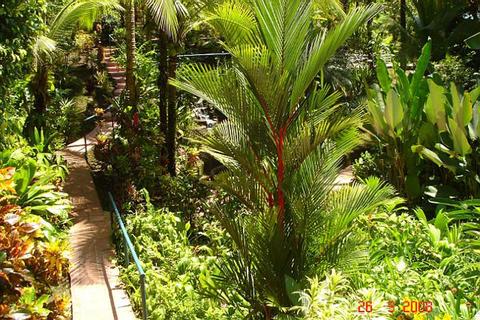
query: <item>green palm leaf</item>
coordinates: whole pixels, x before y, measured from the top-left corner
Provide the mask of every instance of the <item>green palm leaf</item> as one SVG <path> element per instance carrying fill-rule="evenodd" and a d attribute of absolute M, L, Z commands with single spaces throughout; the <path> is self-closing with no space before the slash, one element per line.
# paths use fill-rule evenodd
<path fill-rule="evenodd" d="M 339 101 L 341 94 L 331 91 L 331 87 L 316 84 L 315 80 L 328 60 L 350 35 L 379 10 L 378 6 L 353 9 L 337 27 L 328 32 L 314 34 L 311 22 L 312 0 L 252 0 L 244 3 L 228 2 L 219 6 L 206 20 L 224 36 L 223 46 L 233 55 L 233 66 L 220 68 L 198 64 L 184 66 L 179 70 L 177 79 L 170 79 L 171 84 L 210 103 L 228 118 L 209 133 L 196 138 L 202 143 L 202 149 L 213 156 L 225 166 L 225 170 L 214 178 L 213 185 L 239 200 L 245 209 L 240 212 L 229 212 L 218 207 L 214 213 L 235 243 L 235 255 L 222 266 L 219 281 L 233 280 L 237 285 L 236 293 L 251 305 L 252 314 L 277 314 L 297 301 L 292 297 L 292 288 L 300 286 L 311 273 L 335 266 L 347 268 L 359 265 L 365 255 L 353 230 L 358 216 L 374 211 L 393 195 L 392 188 L 370 179 L 364 184 L 333 191 L 334 183 L 344 156 L 360 143 L 359 129 L 363 120 L 364 113 L 356 110 L 346 116 Z M 233 294 L 219 290 L 219 296 L 234 303 Z M 358 263 L 352 263 L 354 257 Z"/>

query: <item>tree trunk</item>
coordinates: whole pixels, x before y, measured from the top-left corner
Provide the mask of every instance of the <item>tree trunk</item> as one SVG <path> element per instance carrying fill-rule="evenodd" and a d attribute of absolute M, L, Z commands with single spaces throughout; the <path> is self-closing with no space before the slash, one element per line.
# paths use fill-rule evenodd
<path fill-rule="evenodd" d="M 407 28 L 406 15 L 407 7 L 406 0 L 400 0 L 400 22 L 401 30 L 400 36 L 401 48 L 400 63 L 402 68 L 405 68 L 407 63 L 406 59 L 406 55 L 405 51 L 407 39 Z"/>
<path fill-rule="evenodd" d="M 48 66 L 39 66 L 38 70 L 34 77 L 32 86 L 34 97 L 34 111 L 39 114 L 43 114 L 46 110 L 49 98 L 48 91 Z"/>
<path fill-rule="evenodd" d="M 175 157 L 176 145 L 176 102 L 177 94 L 175 86 L 168 85 L 168 124 L 166 140 L 168 162 L 167 169 L 171 176 L 176 176 L 176 161 Z M 168 70 L 168 75 L 171 79 L 176 77 L 177 61 L 177 57 L 176 52 L 170 56 Z"/>
<path fill-rule="evenodd" d="M 375 70 L 375 54 L 374 50 L 375 50 L 374 46 L 373 33 L 373 19 L 369 19 L 367 23 L 367 31 L 368 51 L 368 57 L 369 63 L 368 63 L 371 70 Z M 368 5 L 372 4 L 372 0 L 368 0 Z"/>
<path fill-rule="evenodd" d="M 34 99 L 33 109 L 30 112 L 25 122 L 23 133 L 28 137 L 34 134 L 34 128 L 43 129 L 46 125 L 45 118 L 45 114 L 47 110 L 47 106 L 49 102 L 48 85 L 48 79 L 49 69 L 47 65 L 42 65 L 37 67 L 38 68 L 30 84 Z"/>
<path fill-rule="evenodd" d="M 168 41 L 167 34 L 161 30 L 159 35 L 158 50 L 158 57 L 159 61 L 158 65 L 159 71 L 159 75 L 157 80 L 157 84 L 159 91 L 159 102 L 160 124 L 160 130 L 165 138 L 167 134 L 167 121 L 168 89 Z"/>
<path fill-rule="evenodd" d="M 135 36 L 135 9 L 134 5 L 133 0 L 127 0 L 125 3 L 125 19 L 126 35 L 127 55 L 126 78 L 126 86 L 128 95 L 128 99 L 129 105 L 135 107 L 137 102 L 136 84 L 134 72 L 135 68 L 135 49 L 136 45 Z"/>
<path fill-rule="evenodd" d="M 404 43 L 406 36 L 405 38 L 406 27 L 407 29 L 406 20 L 406 13 L 407 9 L 406 0 L 400 0 L 400 25 L 402 28 L 404 32 L 401 33 L 401 39 L 402 43 Z"/>

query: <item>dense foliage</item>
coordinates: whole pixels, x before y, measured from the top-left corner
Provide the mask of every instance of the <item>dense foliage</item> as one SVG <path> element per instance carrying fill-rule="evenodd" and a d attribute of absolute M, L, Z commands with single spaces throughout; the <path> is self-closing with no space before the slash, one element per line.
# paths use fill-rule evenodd
<path fill-rule="evenodd" d="M 68 255 L 68 242 L 66 228 L 69 224 L 68 213 L 71 206 L 66 194 L 62 192 L 61 187 L 67 173 L 67 170 L 61 158 L 47 151 L 43 145 L 38 144 L 32 147 L 27 146 L 16 149 L 5 149 L 0 154 L 0 314 L 3 318 L 68 319 L 70 312 L 68 272 L 69 268 Z"/>

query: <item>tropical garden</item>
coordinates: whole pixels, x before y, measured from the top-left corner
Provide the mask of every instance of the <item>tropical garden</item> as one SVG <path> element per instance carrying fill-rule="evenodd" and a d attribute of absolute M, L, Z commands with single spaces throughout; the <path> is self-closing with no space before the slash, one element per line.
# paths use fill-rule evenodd
<path fill-rule="evenodd" d="M 77 223 L 74 203 L 63 187 L 74 176 L 62 150 L 94 131 L 95 145 L 81 150 L 105 210 L 111 211 L 114 202 L 146 276 L 142 277 L 124 247 L 121 228 L 113 228 L 111 237 L 122 284 L 138 318 L 174 320 L 263 319 L 267 320 L 380 319 L 480 319 L 480 3 L 476 0 L 114 0 L 3 0 L 0 6 L 0 319 L 72 319 L 70 230 Z"/>

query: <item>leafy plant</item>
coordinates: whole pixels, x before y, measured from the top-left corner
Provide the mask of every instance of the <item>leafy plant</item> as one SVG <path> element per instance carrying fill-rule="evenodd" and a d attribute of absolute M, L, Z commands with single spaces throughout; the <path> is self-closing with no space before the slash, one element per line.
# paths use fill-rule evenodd
<path fill-rule="evenodd" d="M 466 90 L 472 90 L 477 86 L 480 80 L 480 74 L 474 67 L 475 55 L 471 53 L 464 55 L 452 55 L 448 54 L 444 59 L 434 63 L 435 71 L 441 78 L 443 83 L 450 83 L 452 82 Z"/>
<path fill-rule="evenodd" d="M 329 87 L 313 82 L 328 60 L 350 35 L 378 11 L 378 6 L 354 9 L 333 29 L 314 36 L 310 34 L 312 1 L 272 1 L 257 0 L 249 6 L 231 1 L 219 7 L 208 20 L 223 34 L 225 48 L 233 55 L 234 65 L 230 68 L 215 68 L 204 65 L 189 65 L 180 70 L 177 80 L 171 80 L 172 84 L 211 103 L 226 116 L 227 120 L 214 128 L 211 134 L 200 138 L 204 150 L 212 155 L 226 167 L 225 171 L 215 177 L 214 186 L 237 199 L 247 208 L 245 213 L 230 212 L 220 207 L 215 208 L 216 216 L 235 243 L 234 255 L 222 265 L 218 286 L 233 279 L 236 285 L 235 292 L 226 292 L 213 285 L 212 291 L 216 290 L 219 297 L 231 305 L 236 304 L 238 294 L 250 304 L 251 314 L 271 319 L 299 301 L 295 292 L 302 288 L 308 275 L 327 270 L 333 266 L 346 266 L 360 260 L 352 258 L 362 256 L 353 248 L 357 242 L 351 231 L 358 216 L 371 211 L 384 203 L 393 193 L 392 188 L 383 185 L 377 180 L 368 180 L 365 185 L 356 185 L 333 192 L 332 185 L 342 158 L 359 142 L 357 129 L 361 122 L 360 113 L 347 117 L 340 115 L 339 93 L 330 93 Z"/>
<path fill-rule="evenodd" d="M 31 157 L 26 150 L 21 150 L 11 151 L 7 150 L 0 154 L 0 168 L 8 168 L 8 172 L 12 175 L 12 183 L 13 187 L 8 194 L 12 202 L 21 206 L 52 221 L 54 223 L 60 226 L 67 224 L 69 220 L 68 213 L 71 209 L 71 205 L 68 199 L 68 195 L 60 191 L 57 183 L 62 180 L 66 173 L 66 167 L 59 161 L 63 161 L 54 156 L 43 153 L 38 153 L 35 158 Z M 3 190 L 4 193 L 9 190 Z"/>
<path fill-rule="evenodd" d="M 466 0 L 445 0 L 441 1 L 435 0 L 413 0 L 412 2 L 415 12 L 411 12 L 413 17 L 415 34 L 419 43 L 423 44 L 431 37 L 433 44 L 432 56 L 434 61 L 442 59 L 448 51 L 456 45 L 462 45 L 465 39 L 480 31 L 480 21 L 470 9 L 471 4 Z"/>
<path fill-rule="evenodd" d="M 357 160 L 356 158 L 352 167 L 353 173 L 356 178 L 361 179 L 365 179 L 372 176 L 379 177 L 383 178 L 385 173 L 381 171 L 380 167 L 384 167 L 378 163 L 382 160 L 379 158 L 378 153 L 364 151 Z"/>
<path fill-rule="evenodd" d="M 56 286 L 67 281 L 66 277 L 68 269 L 68 260 L 66 256 L 66 242 L 54 227 L 39 217 L 26 213 L 21 207 L 7 203 L 0 205 L 0 287 L 2 294 L 0 301 L 0 316 L 5 317 L 46 317 L 53 312 L 63 316 L 67 315 L 67 308 L 51 310 L 47 304 L 58 305 L 64 297 L 58 299 L 50 295 L 50 286 Z M 5 189 L 0 189 L 1 195 Z M 52 249 L 56 247 L 61 250 Z"/>
<path fill-rule="evenodd" d="M 388 308 L 388 304 L 383 294 L 375 289 L 371 290 L 366 289 L 355 291 L 352 287 L 347 277 L 333 270 L 326 275 L 325 280 L 321 281 L 316 277 L 309 280 L 309 287 L 300 293 L 300 299 L 303 304 L 299 307 L 295 307 L 294 310 L 298 310 L 301 316 L 299 318 L 307 320 L 340 319 L 386 319 L 390 314 Z M 358 310 L 358 304 L 363 301 L 368 302 L 368 314 L 364 315 L 354 310 Z"/>
<path fill-rule="evenodd" d="M 221 319 L 239 319 L 244 317 L 244 310 L 237 310 L 232 306 L 221 306 L 213 300 L 202 295 L 202 282 L 216 272 L 215 262 L 227 255 L 227 248 L 220 243 L 211 242 L 209 247 L 205 246 L 190 246 L 187 235 L 189 231 L 189 224 L 184 224 L 179 216 L 164 209 L 156 209 L 149 203 L 147 198 L 146 210 L 137 212 L 127 216 L 127 224 L 129 232 L 133 237 L 134 244 L 146 271 L 149 319 L 193 320 L 208 319 L 214 320 Z M 134 264 L 122 271 L 122 278 L 130 294 L 131 300 L 138 309 L 141 305 L 141 298 L 139 290 L 139 279 Z M 210 239 L 222 239 L 225 234 L 211 235 Z"/>
<path fill-rule="evenodd" d="M 47 110 L 45 116 L 48 120 L 46 129 L 42 131 L 42 134 L 47 134 L 47 138 L 50 145 L 55 148 L 63 147 L 65 143 L 68 143 L 74 139 L 78 138 L 81 133 L 86 110 L 87 102 L 83 103 L 81 95 L 73 99 L 61 99 L 57 102 L 51 104 L 55 104 Z"/>
<path fill-rule="evenodd" d="M 427 159 L 451 172 L 456 180 L 465 185 L 465 189 L 469 195 L 476 196 L 480 195 L 480 158 L 478 157 L 480 132 L 480 112 L 477 101 L 480 94 L 480 86 L 470 92 L 464 92 L 462 96 L 452 82 L 449 91 L 432 80 L 428 80 L 430 94 L 425 106 L 425 113 L 430 125 L 430 130 L 429 134 L 436 138 L 429 144 L 434 145 L 434 149 L 421 145 L 412 145 L 412 150 Z"/>
<path fill-rule="evenodd" d="M 374 288 L 385 295 L 386 300 L 391 301 L 397 306 L 402 306 L 405 299 L 420 301 L 429 301 L 432 305 L 432 312 L 423 315 L 425 319 L 442 319 L 446 314 L 453 319 L 469 319 L 479 310 L 480 306 L 476 297 L 478 290 L 478 280 L 475 274 L 478 272 L 478 256 L 469 244 L 471 236 L 463 230 L 468 228 L 467 224 L 453 222 L 444 211 L 439 211 L 434 220 L 428 221 L 423 211 L 419 209 L 415 211 L 418 220 L 407 213 L 403 214 L 383 212 L 369 216 L 361 227 L 369 233 L 370 271 L 354 277 L 354 282 L 356 287 Z M 394 310 L 393 316 L 406 316 L 401 307 Z"/>
<path fill-rule="evenodd" d="M 387 158 L 386 163 L 389 167 L 384 168 L 389 181 L 400 191 L 404 192 L 412 199 L 421 195 L 421 182 L 419 178 L 422 168 L 422 163 L 418 155 L 411 151 L 411 147 L 421 141 L 428 138 L 428 133 L 423 118 L 423 107 L 427 99 L 428 93 L 427 81 L 424 77 L 430 59 L 431 43 L 427 43 L 423 49 L 422 54 L 419 59 L 414 73 L 408 77 L 403 69 L 396 68 L 394 78 L 390 75 L 386 65 L 382 60 L 377 60 L 377 78 L 380 85 L 374 85 L 369 91 L 368 109 L 370 121 L 383 154 Z"/>

